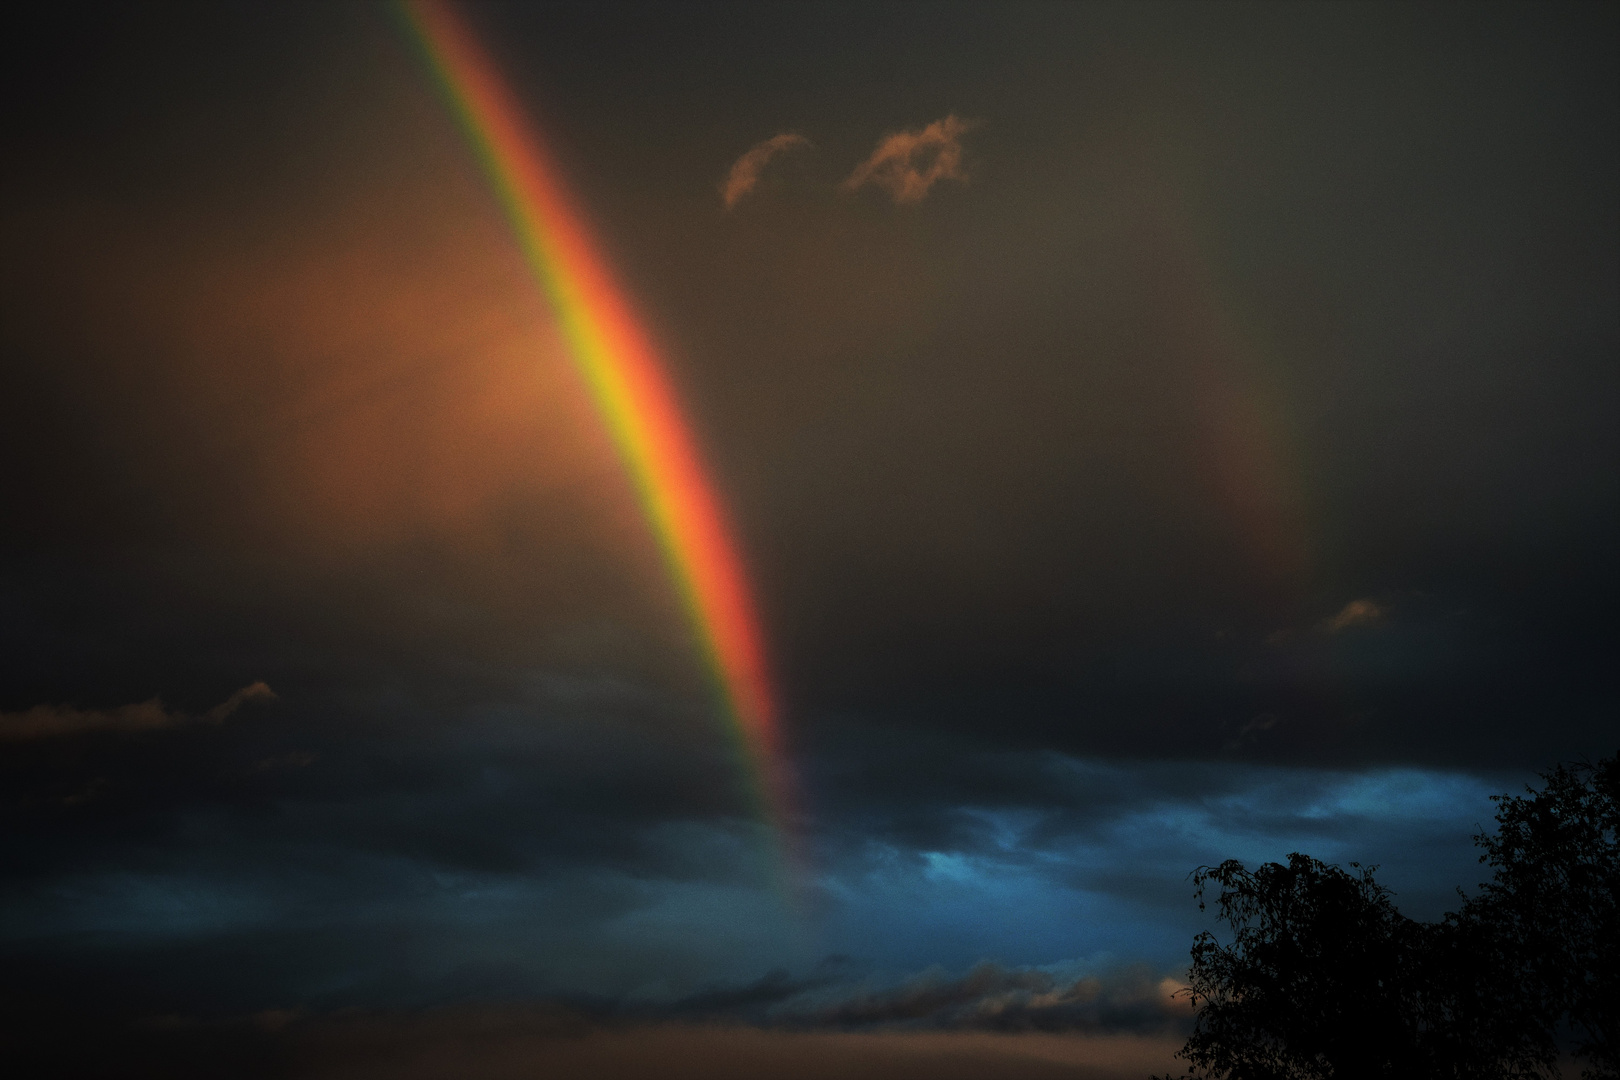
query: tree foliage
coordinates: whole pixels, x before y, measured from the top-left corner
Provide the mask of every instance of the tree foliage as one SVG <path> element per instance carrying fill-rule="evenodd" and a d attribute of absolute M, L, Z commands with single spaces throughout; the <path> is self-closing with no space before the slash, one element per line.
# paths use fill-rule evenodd
<path fill-rule="evenodd" d="M 1546 787 L 1523 796 L 1497 796 L 1498 833 L 1475 837 L 1495 878 L 1438 923 L 1420 923 L 1400 914 L 1370 868 L 1332 866 L 1298 853 L 1251 871 L 1235 860 L 1197 870 L 1192 877 L 1201 910 L 1210 904 L 1230 932 L 1225 941 L 1208 931 L 1194 941 L 1187 994 L 1196 1010 L 1194 1031 L 1180 1054 L 1200 1077 L 1215 1080 L 1341 1080 L 1345 1078 L 1521 1078 L 1555 1076 L 1562 1048 L 1573 1048 L 1591 1080 L 1616 1080 L 1615 1027 L 1620 1011 L 1620 757 L 1594 765 L 1561 766 L 1544 776 Z"/>

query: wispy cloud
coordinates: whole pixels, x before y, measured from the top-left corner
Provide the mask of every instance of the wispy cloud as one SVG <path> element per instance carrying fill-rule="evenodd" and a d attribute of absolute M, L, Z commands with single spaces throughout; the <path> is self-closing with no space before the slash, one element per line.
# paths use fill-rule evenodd
<path fill-rule="evenodd" d="M 914 203 L 922 200 L 937 181 L 944 179 L 964 180 L 963 155 L 960 138 L 976 125 L 951 114 L 918 130 L 894 133 L 884 136 L 870 156 L 841 184 L 841 191 L 852 192 L 868 184 L 875 184 L 889 192 L 897 203 Z"/>
<path fill-rule="evenodd" d="M 952 978 L 939 971 L 924 972 L 897 986 L 874 992 L 860 992 L 821 1008 L 804 1017 L 821 1026 L 852 1029 L 891 1025 L 1012 1031 L 1164 1031 L 1185 1020 L 1190 1010 L 1173 996 L 1183 987 L 1176 979 L 1156 975 L 1144 967 L 1065 980 L 1042 968 L 1007 968 L 983 962 L 963 976 Z"/>
<path fill-rule="evenodd" d="M 1282 719 L 1274 713 L 1267 712 L 1251 717 L 1243 722 L 1236 735 L 1223 746 L 1227 750 L 1236 750 L 1248 743 L 1258 741 L 1263 734 L 1276 728 Z"/>
<path fill-rule="evenodd" d="M 1321 628 L 1328 633 L 1337 633 L 1352 627 L 1373 625 L 1382 621 L 1388 613 L 1386 608 L 1373 600 L 1364 598 L 1351 600 L 1336 615 L 1324 621 Z"/>
<path fill-rule="evenodd" d="M 257 681 L 236 691 L 223 702 L 206 713 L 207 719 L 218 722 L 227 718 L 246 702 L 264 700 L 274 700 L 277 696 L 264 681 Z"/>
<path fill-rule="evenodd" d="M 81 709 L 68 705 L 41 704 L 20 712 L 0 714 L 0 741 L 21 742 L 73 735 L 95 731 L 114 731 L 131 732 L 174 727 L 199 721 L 222 722 L 248 701 L 269 700 L 277 697 L 265 682 L 259 681 L 239 689 L 218 705 L 199 716 L 169 709 L 157 698 L 109 709 Z"/>
<path fill-rule="evenodd" d="M 796 979 L 779 969 L 748 985 L 711 988 L 668 1004 L 596 1001 L 571 1003 L 585 1014 L 594 1011 L 599 1021 L 743 1023 L 788 1030 L 824 1029 L 854 1031 L 894 1028 L 945 1030 L 1031 1031 L 1147 1034 L 1175 1030 L 1191 1018 L 1187 1002 L 1175 995 L 1184 988 L 1180 981 L 1141 965 L 1094 974 L 1061 973 L 1061 967 L 1008 967 L 984 961 L 958 976 L 936 967 L 887 982 L 855 977 L 849 960 L 831 956 L 806 978 Z"/>
<path fill-rule="evenodd" d="M 770 160 L 782 153 L 793 150 L 809 148 L 812 144 L 806 137 L 793 133 L 781 133 L 757 144 L 741 156 L 732 166 L 720 189 L 725 205 L 729 209 L 756 187 L 761 173 Z"/>

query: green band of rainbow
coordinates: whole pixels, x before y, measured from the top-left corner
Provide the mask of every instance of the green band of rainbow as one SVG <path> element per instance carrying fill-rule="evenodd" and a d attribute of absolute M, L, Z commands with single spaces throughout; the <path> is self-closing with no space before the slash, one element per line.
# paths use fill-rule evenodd
<path fill-rule="evenodd" d="M 448 3 L 408 0 L 403 8 L 505 207 L 532 273 L 555 307 L 574 360 L 625 463 L 745 747 L 768 812 L 783 825 L 787 801 L 775 715 L 759 629 L 745 575 L 725 519 L 658 356 L 614 281 L 533 129 L 488 56 Z"/>

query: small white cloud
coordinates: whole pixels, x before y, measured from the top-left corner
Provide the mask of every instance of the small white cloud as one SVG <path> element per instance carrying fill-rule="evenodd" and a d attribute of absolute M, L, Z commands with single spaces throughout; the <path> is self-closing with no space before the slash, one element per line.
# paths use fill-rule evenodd
<path fill-rule="evenodd" d="M 244 702 L 275 699 L 276 695 L 262 680 L 246 686 L 200 717 L 169 709 L 157 698 L 143 702 L 110 709 L 86 710 L 67 705 L 38 705 L 22 712 L 0 713 L 0 742 L 21 742 L 73 735 L 93 731 L 114 731 L 131 732 L 174 727 L 202 720 L 218 723 L 231 716 Z"/>
<path fill-rule="evenodd" d="M 811 143 L 803 136 L 793 133 L 781 133 L 752 147 L 734 163 L 720 189 L 725 206 L 729 209 L 756 187 L 761 173 L 767 163 L 783 152 L 810 147 Z"/>
<path fill-rule="evenodd" d="M 883 137 L 871 155 L 841 184 L 841 190 L 849 194 L 868 184 L 874 184 L 888 191 L 897 203 L 914 203 L 922 200 L 937 181 L 944 179 L 964 180 L 963 155 L 960 138 L 976 125 L 951 114 L 918 130 L 893 133 Z"/>

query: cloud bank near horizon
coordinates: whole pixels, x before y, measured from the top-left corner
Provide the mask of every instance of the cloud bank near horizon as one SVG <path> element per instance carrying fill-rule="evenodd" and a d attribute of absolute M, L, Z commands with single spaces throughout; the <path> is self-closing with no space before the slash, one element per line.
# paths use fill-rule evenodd
<path fill-rule="evenodd" d="M 247 702 L 276 700 L 277 696 L 265 682 L 256 681 L 234 692 L 224 701 L 198 716 L 167 708 L 157 696 L 142 702 L 106 709 L 82 709 L 69 705 L 40 704 L 19 712 L 0 713 L 0 742 L 23 742 L 105 731 L 130 732 L 170 728 L 201 721 L 221 723 Z"/>

